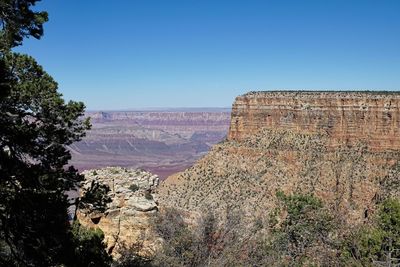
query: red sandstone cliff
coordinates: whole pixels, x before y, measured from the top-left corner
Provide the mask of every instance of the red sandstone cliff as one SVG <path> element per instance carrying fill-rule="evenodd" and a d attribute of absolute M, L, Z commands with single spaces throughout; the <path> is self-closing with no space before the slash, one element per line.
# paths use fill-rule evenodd
<path fill-rule="evenodd" d="M 380 199 L 400 196 L 400 93 L 369 92 L 257 92 L 239 96 L 233 105 L 232 115 L 228 140 L 215 145 L 212 150 L 192 167 L 166 180 L 159 188 L 159 203 L 187 210 L 211 210 L 220 215 L 226 210 L 235 209 L 243 211 L 250 218 L 259 214 L 267 214 L 276 207 L 276 192 L 281 190 L 289 194 L 294 193 L 313 194 L 322 199 L 326 206 L 340 215 L 351 225 L 363 222 L 365 211 L 373 211 Z"/>
<path fill-rule="evenodd" d="M 276 91 L 271 92 L 251 92 L 238 97 L 233 105 L 230 128 L 228 139 L 240 141 L 254 134 L 263 128 L 278 130 L 289 130 L 304 133 L 327 133 L 330 137 L 331 146 L 336 146 L 342 143 L 351 144 L 357 141 L 366 141 L 370 149 L 379 151 L 400 149 L 400 93 L 394 92 L 322 92 Z"/>

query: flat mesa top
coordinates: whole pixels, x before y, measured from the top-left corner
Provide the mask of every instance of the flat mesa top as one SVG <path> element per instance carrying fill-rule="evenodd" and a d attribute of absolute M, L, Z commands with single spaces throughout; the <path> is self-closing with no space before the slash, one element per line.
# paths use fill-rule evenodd
<path fill-rule="evenodd" d="M 400 91 L 333 91 L 335 90 L 329 91 L 325 91 L 295 90 L 277 90 L 275 91 L 252 91 L 245 94 L 239 97 L 301 97 L 324 97 L 324 96 L 328 97 L 351 98 L 363 98 L 367 97 L 376 98 L 400 98 Z"/>

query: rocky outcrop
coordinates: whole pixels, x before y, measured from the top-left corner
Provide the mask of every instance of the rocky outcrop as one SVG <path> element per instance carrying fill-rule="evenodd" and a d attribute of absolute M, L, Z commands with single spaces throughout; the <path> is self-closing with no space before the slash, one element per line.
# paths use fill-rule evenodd
<path fill-rule="evenodd" d="M 275 91 L 273 92 L 251 92 L 238 97 L 233 105 L 230 129 L 228 136 L 229 140 L 239 141 L 254 135 L 262 128 L 288 130 L 303 133 L 326 133 L 329 137 L 329 145 L 335 147 L 343 143 L 350 145 L 362 140 L 366 142 L 371 150 L 382 151 L 392 149 L 396 150 L 400 149 L 400 92 L 331 92 Z"/>
<path fill-rule="evenodd" d="M 183 172 L 168 178 L 158 189 L 160 203 L 187 210 L 208 210 L 220 215 L 228 210 L 237 209 L 243 212 L 245 218 L 252 218 L 268 214 L 275 209 L 277 203 L 276 192 L 281 190 L 288 194 L 294 193 L 313 194 L 322 199 L 326 206 L 351 226 L 368 219 L 368 214 L 374 211 L 378 202 L 389 196 L 400 196 L 400 94 L 395 93 L 337 92 L 260 92 L 247 94 L 237 98 L 233 106 L 231 125 L 228 140 L 214 146 L 212 150 L 192 167 Z"/>
<path fill-rule="evenodd" d="M 81 191 L 84 192 L 90 187 L 93 181 L 107 185 L 110 189 L 108 194 L 112 201 L 107 206 L 105 212 L 99 212 L 92 208 L 80 209 L 77 212 L 77 217 L 80 223 L 87 227 L 94 228 L 100 228 L 104 233 L 108 251 L 115 257 L 118 258 L 120 252 L 139 243 L 143 246 L 142 253 L 152 253 L 157 246 L 156 239 L 151 232 L 150 221 L 155 215 L 158 209 L 158 205 L 154 199 L 154 190 L 158 185 L 159 180 L 157 176 L 145 171 L 132 169 L 128 169 L 117 167 L 108 167 L 108 168 L 84 171 L 85 181 Z"/>

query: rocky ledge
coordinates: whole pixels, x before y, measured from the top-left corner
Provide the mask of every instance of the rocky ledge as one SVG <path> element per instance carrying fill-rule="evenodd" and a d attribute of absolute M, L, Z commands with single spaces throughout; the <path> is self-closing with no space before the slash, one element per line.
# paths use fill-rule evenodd
<path fill-rule="evenodd" d="M 93 182 L 107 185 L 110 189 L 108 195 L 111 199 L 104 211 L 100 211 L 94 207 L 88 207 L 84 209 L 78 209 L 77 214 L 77 218 L 82 225 L 92 228 L 99 228 L 104 232 L 105 240 L 108 250 L 117 259 L 121 251 L 137 246 L 139 241 L 142 248 L 143 253 L 151 253 L 155 248 L 154 238 L 149 227 L 151 221 L 158 209 L 158 205 L 154 198 L 154 190 L 158 186 L 159 180 L 158 176 L 142 170 L 117 167 L 109 167 L 101 169 L 88 170 L 81 173 L 86 177 L 81 192 L 83 193 L 90 188 Z"/>
<path fill-rule="evenodd" d="M 379 91 L 373 92 L 350 92 L 328 91 L 270 91 L 268 92 L 253 92 L 237 97 L 233 105 L 230 129 L 227 139 L 239 141 L 255 135 L 259 131 L 264 128 L 274 130 L 288 130 L 301 133 L 320 133 L 329 135 L 331 147 L 337 147 L 342 144 L 351 145 L 363 140 L 368 146 L 370 150 L 377 151 L 400 150 L 400 93 Z"/>

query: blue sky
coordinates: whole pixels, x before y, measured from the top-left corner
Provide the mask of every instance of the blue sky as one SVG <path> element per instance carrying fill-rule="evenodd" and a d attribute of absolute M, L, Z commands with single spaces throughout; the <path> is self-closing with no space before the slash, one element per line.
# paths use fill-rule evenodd
<path fill-rule="evenodd" d="M 294 89 L 381 90 L 400 90 L 400 1 L 379 0 L 240 0 L 120 0 L 116 1 L 94 0 L 43 0 L 37 8 L 49 11 L 50 21 L 45 24 L 45 36 L 39 41 L 32 39 L 25 41 L 24 46 L 15 50 L 32 54 L 58 82 L 60 90 L 67 99 L 84 101 L 89 109 L 122 109 L 152 107 L 229 107 L 237 95 L 253 90 Z"/>

